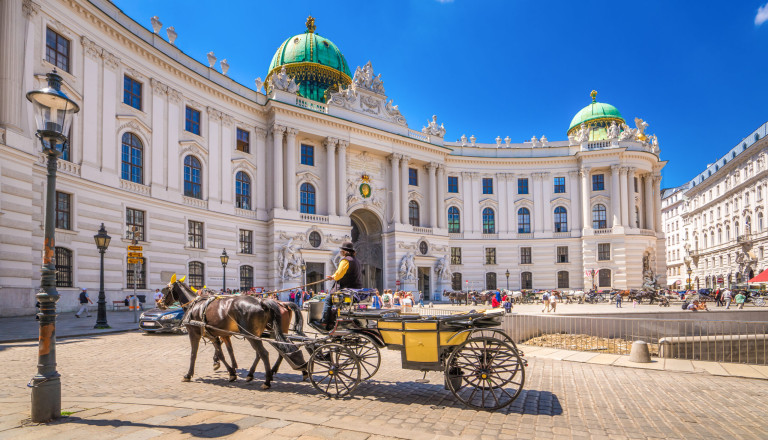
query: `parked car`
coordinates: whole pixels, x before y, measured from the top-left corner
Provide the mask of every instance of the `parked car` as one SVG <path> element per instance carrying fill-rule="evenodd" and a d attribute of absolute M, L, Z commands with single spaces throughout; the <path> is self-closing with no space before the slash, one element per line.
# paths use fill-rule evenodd
<path fill-rule="evenodd" d="M 176 306 L 166 310 L 155 308 L 144 312 L 140 315 L 139 322 L 139 328 L 143 331 L 147 333 L 174 332 L 184 332 L 179 326 L 184 315 L 184 310 L 180 307 Z"/>

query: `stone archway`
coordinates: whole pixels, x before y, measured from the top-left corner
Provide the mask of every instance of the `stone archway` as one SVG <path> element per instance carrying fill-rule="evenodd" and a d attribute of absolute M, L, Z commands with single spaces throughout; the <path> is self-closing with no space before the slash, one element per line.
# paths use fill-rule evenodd
<path fill-rule="evenodd" d="M 382 224 L 377 215 L 366 209 L 358 209 L 350 214 L 352 226 L 351 237 L 356 251 L 356 255 L 362 266 L 362 271 L 363 287 L 370 288 L 376 288 L 383 292 L 383 267 Z"/>

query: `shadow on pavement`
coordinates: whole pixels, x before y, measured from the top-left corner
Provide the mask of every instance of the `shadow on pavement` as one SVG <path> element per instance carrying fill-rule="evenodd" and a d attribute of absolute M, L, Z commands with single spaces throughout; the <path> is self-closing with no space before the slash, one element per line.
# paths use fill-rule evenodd
<path fill-rule="evenodd" d="M 62 419 L 58 423 L 72 423 L 84 425 L 104 427 L 110 426 L 115 428 L 119 427 L 128 426 L 146 428 L 173 429 L 182 434 L 192 435 L 199 438 L 215 438 L 228 436 L 236 432 L 239 428 L 236 424 L 230 423 L 203 423 L 185 426 L 163 425 L 159 425 L 135 422 L 126 421 L 115 419 L 83 419 L 73 415 Z"/>

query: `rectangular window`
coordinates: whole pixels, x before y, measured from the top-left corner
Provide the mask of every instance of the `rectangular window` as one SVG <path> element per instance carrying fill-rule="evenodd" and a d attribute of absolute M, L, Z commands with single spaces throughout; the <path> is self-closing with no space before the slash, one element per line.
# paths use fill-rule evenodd
<path fill-rule="evenodd" d="M 495 272 L 488 272 L 490 273 L 486 273 L 486 290 L 496 290 L 497 288 L 497 277 Z"/>
<path fill-rule="evenodd" d="M 458 181 L 458 177 L 456 176 L 448 176 L 448 193 L 459 193 Z"/>
<path fill-rule="evenodd" d="M 526 178 L 519 178 L 518 181 L 518 194 L 528 194 L 528 179 Z"/>
<path fill-rule="evenodd" d="M 249 230 L 240 230 L 239 237 L 239 245 L 240 247 L 239 252 L 243 254 L 253 254 L 253 232 Z"/>
<path fill-rule="evenodd" d="M 418 174 L 417 169 L 413 168 L 409 168 L 408 171 L 409 181 L 409 185 L 414 186 L 418 186 Z"/>
<path fill-rule="evenodd" d="M 555 177 L 554 180 L 554 193 L 564 193 L 566 192 L 565 185 L 565 178 L 563 177 Z"/>
<path fill-rule="evenodd" d="M 47 28 L 46 37 L 46 61 L 55 66 L 69 73 L 70 41 L 49 28 Z"/>
<path fill-rule="evenodd" d="M 530 247 L 521 247 L 520 250 L 520 263 L 523 264 L 532 264 L 532 248 Z"/>
<path fill-rule="evenodd" d="M 314 147 L 310 145 L 305 145 L 301 144 L 301 164 L 310 166 L 314 166 Z"/>
<path fill-rule="evenodd" d="M 485 251 L 485 264 L 488 265 L 495 265 L 496 263 L 496 248 L 486 248 Z"/>
<path fill-rule="evenodd" d="M 72 251 L 68 249 L 59 247 L 55 247 L 54 255 L 56 274 L 56 287 L 73 287 L 73 270 Z"/>
<path fill-rule="evenodd" d="M 128 266 L 126 280 L 126 287 L 133 290 L 135 282 L 135 289 L 146 289 L 146 260 L 143 258 L 141 258 L 141 263 L 137 265 L 132 264 Z"/>
<path fill-rule="evenodd" d="M 250 153 L 250 134 L 248 131 L 238 128 L 237 129 L 237 138 L 236 149 L 241 152 Z"/>
<path fill-rule="evenodd" d="M 483 178 L 482 181 L 482 186 L 483 194 L 493 194 L 493 179 L 491 178 Z"/>
<path fill-rule="evenodd" d="M 461 265 L 462 263 L 462 255 L 461 248 L 459 247 L 451 247 L 451 264 L 456 265 Z"/>
<path fill-rule="evenodd" d="M 566 271 L 560 271 L 557 273 L 557 277 L 558 289 L 570 288 L 569 287 L 569 273 Z"/>
<path fill-rule="evenodd" d="M 599 243 L 598 246 L 598 261 L 606 261 L 611 259 L 610 243 Z"/>
<path fill-rule="evenodd" d="M 124 81 L 123 102 L 128 105 L 138 110 L 142 110 L 142 84 L 126 75 L 124 77 Z"/>
<path fill-rule="evenodd" d="M 596 174 L 592 176 L 592 190 L 595 191 L 602 191 L 605 189 L 604 186 L 604 175 L 602 174 Z"/>
<path fill-rule="evenodd" d="M 71 228 L 71 195 L 67 193 L 57 192 L 56 193 L 56 228 L 70 230 Z"/>
<path fill-rule="evenodd" d="M 204 223 L 190 220 L 188 222 L 188 232 L 187 247 L 194 248 L 203 249 L 204 244 L 203 239 L 203 224 Z"/>
<path fill-rule="evenodd" d="M 132 240 L 135 236 L 137 241 L 145 241 L 145 212 L 140 210 L 130 208 L 126 208 L 126 239 Z"/>
<path fill-rule="evenodd" d="M 566 246 L 558 246 L 557 249 L 557 253 L 556 262 L 559 263 L 568 263 L 568 247 Z"/>
<path fill-rule="evenodd" d="M 186 106 L 185 119 L 185 130 L 194 134 L 200 135 L 200 111 L 194 109 Z"/>

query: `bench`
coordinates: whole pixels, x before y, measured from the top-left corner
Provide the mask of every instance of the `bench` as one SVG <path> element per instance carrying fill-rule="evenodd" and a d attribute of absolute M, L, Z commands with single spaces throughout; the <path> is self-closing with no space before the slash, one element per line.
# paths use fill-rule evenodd
<path fill-rule="evenodd" d="M 127 308 L 123 300 L 114 300 L 116 301 L 112 301 L 113 307 L 113 311 L 116 311 L 120 309 L 121 307 L 126 308 Z"/>

